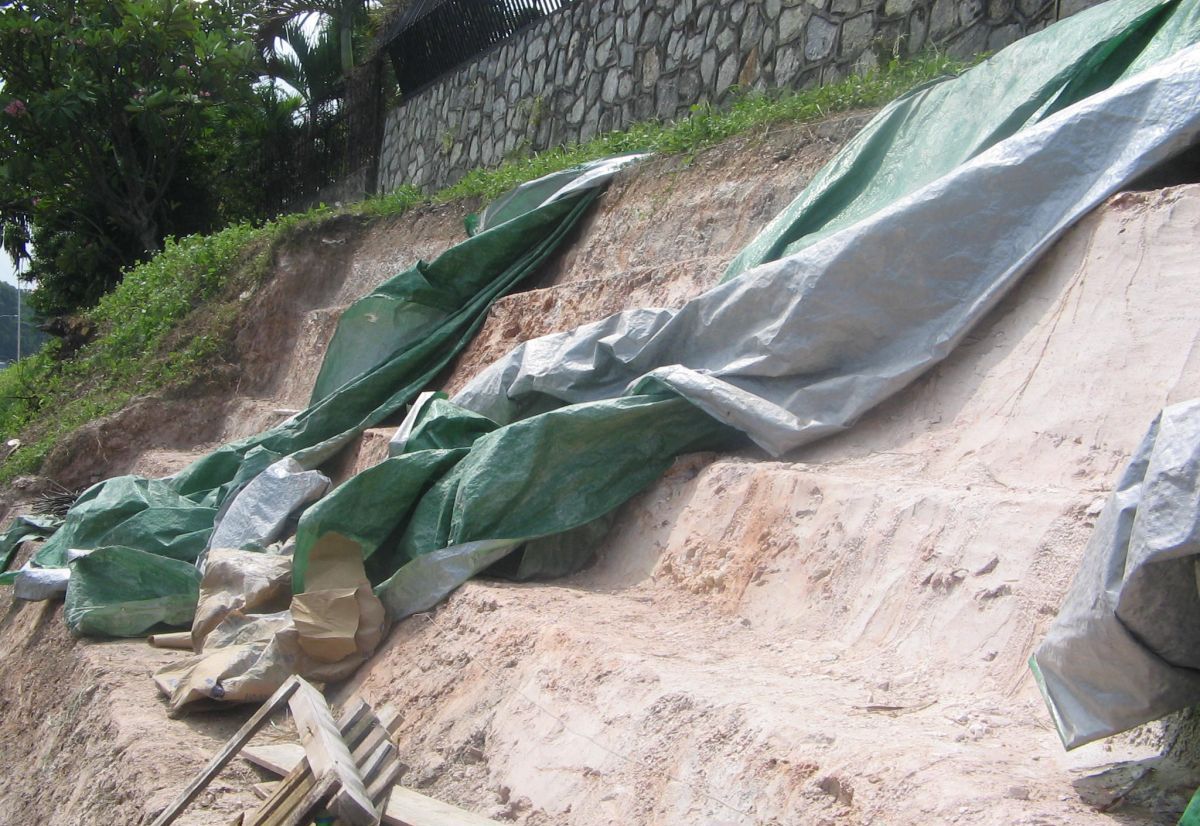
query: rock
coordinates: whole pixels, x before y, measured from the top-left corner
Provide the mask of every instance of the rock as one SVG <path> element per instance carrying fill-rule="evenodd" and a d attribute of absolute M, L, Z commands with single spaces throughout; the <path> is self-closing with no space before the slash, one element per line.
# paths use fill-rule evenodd
<path fill-rule="evenodd" d="M 643 59 L 641 77 L 643 87 L 647 89 L 653 87 L 659 77 L 661 72 L 661 68 L 658 54 L 656 50 L 650 50 L 645 53 Z"/>
<path fill-rule="evenodd" d="M 615 68 L 611 68 L 605 75 L 600 96 L 603 101 L 607 103 L 612 103 L 617 100 L 619 71 Z"/>
<path fill-rule="evenodd" d="M 805 59 L 812 62 L 822 60 L 832 53 L 837 34 L 837 26 L 824 18 L 814 15 L 808 22 L 804 51 Z"/>
<path fill-rule="evenodd" d="M 700 65 L 701 78 L 703 83 L 707 88 L 713 81 L 716 68 L 717 55 L 713 52 L 709 51 L 703 55 Z"/>
<path fill-rule="evenodd" d="M 776 54 L 775 73 L 775 83 L 780 86 L 790 86 L 794 80 L 801 65 L 800 55 L 797 49 L 791 46 L 785 46 L 780 48 Z"/>
<path fill-rule="evenodd" d="M 957 11 L 953 0 L 935 0 L 930 19 L 930 33 L 935 39 L 943 37 L 950 33 L 957 26 Z"/>
<path fill-rule="evenodd" d="M 778 28 L 780 44 L 790 43 L 798 37 L 803 29 L 806 21 L 806 9 L 802 7 L 785 9 L 780 15 Z M 813 21 L 820 19 L 813 17 Z M 810 22 L 810 32 L 812 27 Z"/>
<path fill-rule="evenodd" d="M 856 56 L 867 48 L 871 42 L 874 35 L 875 24 L 874 13 L 868 12 L 845 21 L 842 26 L 841 53 L 844 57 Z"/>
<path fill-rule="evenodd" d="M 718 94 L 720 94 L 733 85 L 737 77 L 739 65 L 736 55 L 731 54 L 724 59 L 718 74 L 716 88 Z"/>
<path fill-rule="evenodd" d="M 999 561 L 998 557 L 993 555 L 988 561 L 974 572 L 974 576 L 983 576 L 990 573 L 995 570 L 998 565 Z"/>

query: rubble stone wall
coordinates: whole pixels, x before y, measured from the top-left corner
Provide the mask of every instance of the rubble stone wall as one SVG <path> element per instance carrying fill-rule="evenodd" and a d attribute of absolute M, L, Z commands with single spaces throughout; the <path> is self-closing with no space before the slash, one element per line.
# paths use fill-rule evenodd
<path fill-rule="evenodd" d="M 428 191 L 454 183 L 473 167 L 495 165 L 512 155 L 588 138 L 650 118 L 669 120 L 685 115 L 695 103 L 725 101 L 734 89 L 803 88 L 830 82 L 933 46 L 960 57 L 1001 48 L 1059 18 L 1093 4 L 1093 0 L 644 0 L 577 0 L 405 100 L 387 116 L 380 158 L 378 192 L 388 192 L 407 182 Z"/>

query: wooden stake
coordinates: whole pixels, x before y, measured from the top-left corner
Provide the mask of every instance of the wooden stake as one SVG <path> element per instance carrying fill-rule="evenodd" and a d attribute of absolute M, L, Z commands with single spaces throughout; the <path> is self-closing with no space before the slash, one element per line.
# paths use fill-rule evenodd
<path fill-rule="evenodd" d="M 174 800 L 152 824 L 152 826 L 166 826 L 175 821 L 182 812 L 263 725 L 271 714 L 291 698 L 300 687 L 301 680 L 296 676 L 286 681 L 246 722 L 193 780 L 191 784 Z"/>

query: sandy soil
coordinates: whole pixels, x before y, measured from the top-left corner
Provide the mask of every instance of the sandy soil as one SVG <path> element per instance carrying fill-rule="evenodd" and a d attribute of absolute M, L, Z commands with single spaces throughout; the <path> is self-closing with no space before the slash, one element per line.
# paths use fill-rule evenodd
<path fill-rule="evenodd" d="M 1060 747 L 1024 662 L 1056 611 L 1112 479 L 1159 408 L 1200 391 L 1196 328 L 1189 298 L 1198 288 L 1193 249 L 1200 218 L 1200 186 L 1119 196 L 1081 224 L 946 363 L 848 433 L 774 462 L 755 455 L 693 457 L 624 509 L 594 568 L 566 582 L 526 585 L 473 582 L 433 614 L 407 620 L 349 689 L 409 710 L 401 737 L 412 783 L 496 817 L 526 824 L 1119 823 L 1172 823 L 1199 778 L 1188 767 L 1159 757 L 1163 738 L 1155 727 L 1066 755 Z"/>
<path fill-rule="evenodd" d="M 434 612 L 402 622 L 369 665 L 337 693 L 394 703 L 405 715 L 400 740 L 409 785 L 507 822 L 541 824 L 1168 823 L 1200 776 L 1160 753 L 1167 738 L 1158 725 L 1066 756 L 1058 744 L 1023 662 L 1057 607 L 1113 476 L 1161 404 L 1197 395 L 1194 241 L 1200 217 L 1200 187 L 1119 196 L 1073 231 L 949 361 L 848 433 L 774 462 L 755 454 L 686 457 L 660 482 L 625 506 L 594 567 L 571 579 L 539 584 L 470 583 Z M 0 755 L 10 782 L 0 787 L 0 824 L 148 822 L 247 714 L 243 710 L 168 721 L 148 673 L 173 655 L 136 643 L 77 643 L 67 638 L 56 608 L 12 605 L 0 594 Z M 716 279 L 725 263 L 862 121 L 856 117 L 730 143 L 691 162 L 657 161 L 618 180 L 570 246 L 527 291 L 502 300 L 443 384 L 451 390 L 516 342 L 639 304 L 678 304 Z M 438 208 L 371 226 L 335 222 L 285 251 L 240 340 L 237 393 L 171 406 L 151 404 L 94 426 L 70 465 L 80 477 L 173 472 L 215 441 L 253 431 L 306 399 L 327 337 L 345 304 L 417 257 L 429 258 L 461 237 L 462 208 Z M 222 822 L 246 800 L 253 772 L 240 765 L 223 776 L 184 823 Z M 380 459 L 389 433 L 381 428 L 341 459 L 340 476 Z"/>

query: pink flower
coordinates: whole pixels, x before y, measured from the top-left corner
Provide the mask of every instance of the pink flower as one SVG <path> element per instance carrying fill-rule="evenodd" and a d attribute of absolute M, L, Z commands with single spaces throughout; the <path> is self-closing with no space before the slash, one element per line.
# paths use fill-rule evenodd
<path fill-rule="evenodd" d="M 27 114 L 27 108 L 25 103 L 19 99 L 14 99 L 5 107 L 4 112 L 9 115 L 15 117 L 23 116 Z"/>

